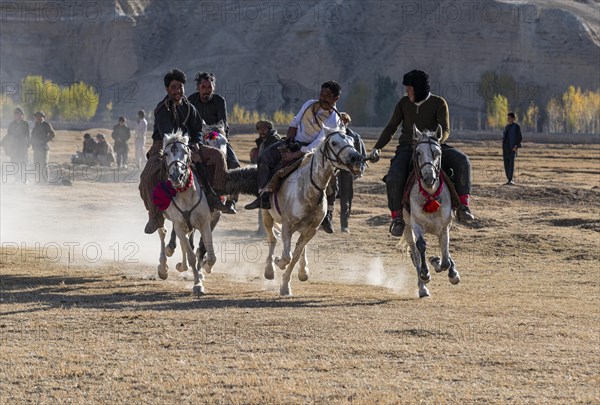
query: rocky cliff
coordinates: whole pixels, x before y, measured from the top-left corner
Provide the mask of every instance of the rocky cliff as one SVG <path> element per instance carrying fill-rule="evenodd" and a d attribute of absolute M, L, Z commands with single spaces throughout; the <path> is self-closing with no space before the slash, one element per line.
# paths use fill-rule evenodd
<path fill-rule="evenodd" d="M 193 75 L 200 70 L 216 72 L 219 92 L 226 97 L 230 106 L 236 102 L 248 108 L 271 112 L 277 109 L 296 110 L 303 101 L 316 95 L 320 82 L 332 79 L 339 81 L 344 89 L 340 107 L 354 94 L 353 108 L 365 108 L 370 116 L 374 115 L 375 76 L 387 76 L 399 82 L 406 71 L 416 68 L 430 72 L 434 92 L 448 98 L 454 125 L 475 126 L 477 117 L 483 113 L 483 100 L 475 88 L 483 72 L 490 71 L 512 76 L 516 82 L 520 107 L 533 101 L 542 106 L 550 96 L 562 93 L 570 84 L 596 90 L 599 85 L 600 40 L 598 1 L 441 1 L 344 0 L 255 2 L 238 1 L 156 0 L 104 0 L 95 2 L 41 1 L 1 3 L 0 54 L 0 79 L 5 92 L 14 92 L 13 85 L 29 74 L 41 74 L 59 84 L 82 80 L 97 85 L 102 94 L 101 108 L 112 100 L 115 114 L 129 114 L 141 107 L 151 110 L 164 93 L 161 76 L 173 66 L 187 71 L 190 80 L 186 93 L 193 92 Z M 361 103 L 355 100 L 362 83 Z"/>

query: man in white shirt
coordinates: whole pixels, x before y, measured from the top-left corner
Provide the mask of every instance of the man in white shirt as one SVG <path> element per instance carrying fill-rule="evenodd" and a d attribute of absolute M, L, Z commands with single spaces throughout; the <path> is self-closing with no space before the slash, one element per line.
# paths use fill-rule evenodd
<path fill-rule="evenodd" d="M 259 190 L 265 187 L 275 172 L 289 162 L 293 161 L 316 149 L 326 136 L 323 127 L 334 128 L 342 126 L 341 119 L 335 108 L 336 102 L 340 99 L 341 87 L 336 81 L 328 81 L 322 85 L 318 100 L 310 100 L 305 103 L 291 122 L 286 135 L 286 139 L 272 145 L 263 151 L 258 158 L 258 172 L 257 179 Z M 253 202 L 245 206 L 245 209 L 253 209 L 260 208 L 267 209 L 271 208 L 270 201 L 270 193 L 265 192 Z"/>
<path fill-rule="evenodd" d="M 147 127 L 148 124 L 145 118 L 145 110 L 139 110 L 137 114 L 137 122 L 135 130 L 135 161 L 138 166 L 141 167 L 144 165 L 147 160 L 145 151 L 145 147 Z"/>

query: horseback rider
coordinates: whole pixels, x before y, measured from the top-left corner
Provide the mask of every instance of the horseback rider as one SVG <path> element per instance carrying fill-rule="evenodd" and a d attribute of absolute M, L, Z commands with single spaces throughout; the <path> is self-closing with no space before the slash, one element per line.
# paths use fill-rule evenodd
<path fill-rule="evenodd" d="M 217 192 L 224 190 L 227 166 L 224 154 L 220 150 L 202 144 L 202 122 L 195 108 L 187 99 L 184 94 L 184 86 L 186 79 L 185 73 L 177 69 L 173 69 L 164 76 L 164 84 L 167 95 L 157 106 L 154 112 L 153 144 L 147 155 L 148 161 L 141 174 L 139 189 L 149 215 L 149 220 L 145 228 L 145 233 L 151 234 L 164 225 L 164 217 L 162 213 L 154 203 L 152 197 L 152 193 L 156 185 L 163 180 L 163 140 L 164 134 L 180 130 L 190 136 L 189 146 L 192 151 L 192 159 L 199 174 L 199 179 L 202 183 L 210 207 L 225 213 L 235 214 L 235 209 L 222 203 Z M 209 170 L 213 175 L 209 182 Z"/>
<path fill-rule="evenodd" d="M 380 150 L 389 143 L 399 126 L 401 125 L 401 132 L 395 154 L 387 174 L 384 178 L 387 190 L 388 206 L 391 212 L 392 220 L 390 227 L 390 233 L 394 236 L 399 237 L 403 234 L 405 225 L 402 214 L 402 203 L 405 185 L 412 168 L 413 138 L 413 124 L 420 130 L 428 130 L 435 131 L 438 125 L 442 127 L 443 135 L 441 140 L 442 148 L 442 167 L 447 174 L 453 173 L 453 181 L 461 203 L 456 212 L 457 219 L 461 222 L 473 220 L 474 217 L 469 208 L 469 197 L 471 190 L 471 166 L 468 158 L 463 152 L 445 143 L 449 136 L 449 116 L 448 105 L 442 97 L 431 94 L 428 74 L 419 70 L 412 70 L 403 76 L 403 84 L 406 88 L 407 95 L 401 98 L 395 107 L 392 117 L 380 135 L 370 155 L 371 161 L 375 162 L 379 160 Z"/>
<path fill-rule="evenodd" d="M 258 157 L 258 170 L 257 179 L 259 190 L 265 187 L 275 172 L 284 165 L 300 158 L 305 154 L 314 151 L 325 138 L 324 126 L 331 128 L 337 128 L 342 126 L 341 118 L 335 108 L 336 102 L 340 99 L 341 87 L 336 81 L 329 81 L 322 84 L 318 100 L 310 100 L 305 103 L 290 124 L 285 139 L 270 146 L 260 153 Z M 260 208 L 267 209 L 271 208 L 269 192 L 263 192 L 256 200 L 245 206 L 245 209 L 253 209 Z"/>
<path fill-rule="evenodd" d="M 216 78 L 213 73 L 203 72 L 198 72 L 195 77 L 196 93 L 191 94 L 188 100 L 197 110 L 201 121 L 210 126 L 215 125 L 222 121 L 225 131 L 224 135 L 229 141 L 229 127 L 227 121 L 226 101 L 224 97 L 214 92 L 216 85 Z M 227 169 L 240 168 L 240 163 L 230 143 L 227 141 L 226 150 Z M 235 207 L 237 199 L 227 201 L 228 206 Z"/>

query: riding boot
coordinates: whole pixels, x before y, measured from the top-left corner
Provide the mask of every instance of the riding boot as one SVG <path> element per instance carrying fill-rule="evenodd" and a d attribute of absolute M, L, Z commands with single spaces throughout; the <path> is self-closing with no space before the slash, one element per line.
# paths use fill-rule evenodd
<path fill-rule="evenodd" d="M 149 219 L 145 227 L 144 232 L 147 234 L 152 234 L 159 228 L 164 226 L 164 216 L 162 212 L 158 211 L 155 215 L 149 217 Z M 150 211 L 148 215 L 151 215 Z"/>
<path fill-rule="evenodd" d="M 325 232 L 330 234 L 334 232 L 332 224 L 332 219 L 333 211 L 328 210 L 321 224 L 321 227 Z"/>
<path fill-rule="evenodd" d="M 271 193 L 269 192 L 263 192 L 257 199 L 251 203 L 250 203 L 243 207 L 247 210 L 250 210 L 259 208 L 266 209 L 271 209 L 270 198 Z"/>
<path fill-rule="evenodd" d="M 206 191 L 207 201 L 211 210 L 217 210 L 224 213 L 229 214 L 234 214 L 237 212 L 229 206 L 223 203 L 218 195 L 211 189 Z"/>
<path fill-rule="evenodd" d="M 392 211 L 392 220 L 389 231 L 392 236 L 397 237 L 401 237 L 404 232 L 405 224 L 401 210 Z"/>

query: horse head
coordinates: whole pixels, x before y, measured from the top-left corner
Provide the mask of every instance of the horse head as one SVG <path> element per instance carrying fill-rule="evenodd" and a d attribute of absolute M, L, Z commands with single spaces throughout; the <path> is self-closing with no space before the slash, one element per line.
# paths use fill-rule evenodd
<path fill-rule="evenodd" d="M 435 132 L 427 130 L 419 131 L 415 124 L 413 127 L 413 138 L 415 145 L 413 160 L 415 167 L 419 174 L 420 178 L 426 187 L 433 188 L 439 180 L 441 167 L 441 159 L 442 151 L 440 143 L 442 136 L 442 128 L 439 124 Z"/>
<path fill-rule="evenodd" d="M 189 167 L 191 159 L 191 153 L 188 145 L 189 137 L 178 130 L 177 132 L 164 135 L 163 141 L 163 145 L 165 164 L 167 165 L 168 175 L 170 181 L 174 187 L 179 188 L 184 187 L 188 180 L 190 172 Z"/>
<path fill-rule="evenodd" d="M 221 150 L 225 154 L 227 154 L 227 147 L 228 141 L 226 137 L 226 130 L 224 122 L 222 120 L 217 123 L 213 125 L 208 125 L 202 122 L 203 132 L 203 138 L 207 145 Z"/>
<path fill-rule="evenodd" d="M 358 175 L 362 172 L 364 161 L 359 152 L 355 149 L 354 140 L 351 136 L 346 135 L 344 128 L 333 128 L 323 127 L 326 136 L 321 146 L 324 158 L 330 161 L 336 168 L 350 172 L 354 175 Z"/>

